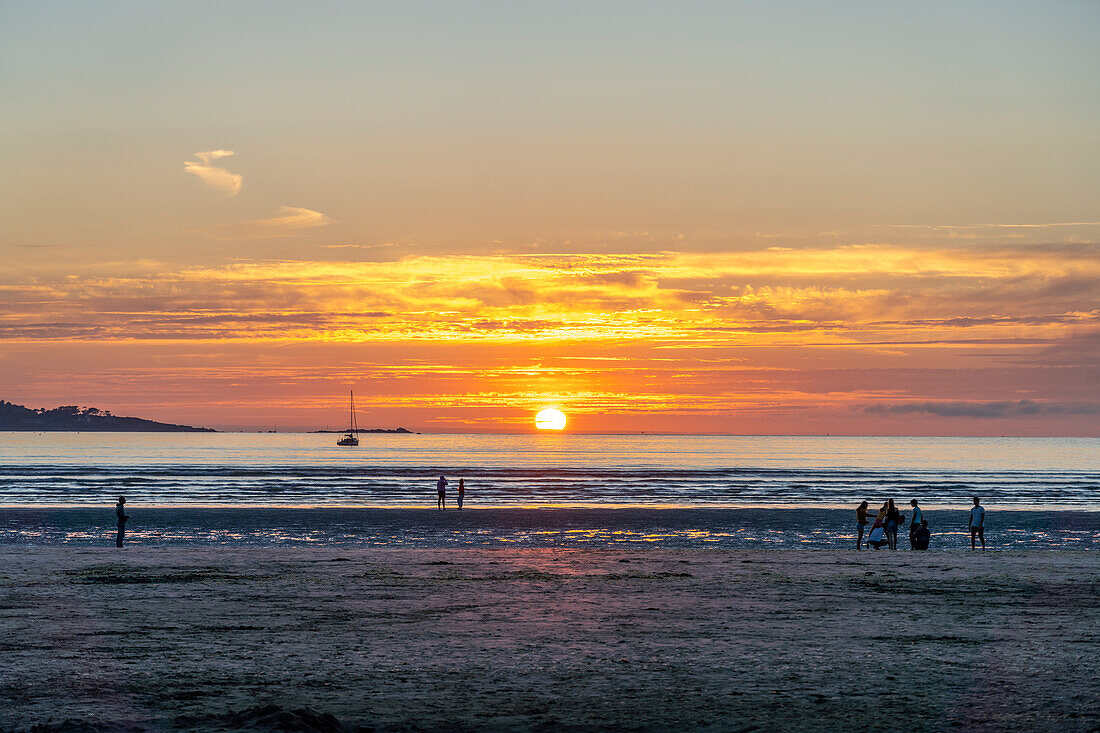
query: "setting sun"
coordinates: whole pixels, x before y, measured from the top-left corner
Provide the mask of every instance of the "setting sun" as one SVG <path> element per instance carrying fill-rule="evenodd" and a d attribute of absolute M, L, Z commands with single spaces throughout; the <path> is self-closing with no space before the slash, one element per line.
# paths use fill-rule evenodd
<path fill-rule="evenodd" d="M 555 408 L 545 408 L 536 415 L 535 422 L 536 428 L 540 430 L 562 430 L 566 424 L 566 417 L 564 413 Z"/>

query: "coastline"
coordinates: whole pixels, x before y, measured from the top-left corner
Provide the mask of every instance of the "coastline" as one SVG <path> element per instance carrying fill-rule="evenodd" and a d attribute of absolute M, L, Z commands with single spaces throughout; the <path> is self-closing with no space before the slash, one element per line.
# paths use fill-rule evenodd
<path fill-rule="evenodd" d="M 451 547 L 611 548 L 640 545 L 673 549 L 709 548 L 718 549 L 849 550 L 856 540 L 853 509 L 792 508 L 634 507 L 484 508 L 471 501 L 463 511 L 428 508 L 271 507 L 267 506 L 154 508 L 133 501 L 127 505 L 132 518 L 127 528 L 127 543 L 141 547 L 188 546 L 294 546 L 447 548 Z M 1065 510 L 998 509 L 988 508 L 986 540 L 990 551 L 1063 550 L 1100 550 L 1100 511 L 1083 509 Z M 0 507 L 0 546 L 102 546 L 112 544 L 116 524 L 112 505 L 90 507 Z M 960 551 L 969 548 L 966 509 L 924 509 L 932 531 L 931 552 Z M 899 547 L 908 547 L 906 528 L 899 534 Z"/>
<path fill-rule="evenodd" d="M 1100 720 L 1100 679 L 1090 674 L 1100 638 L 1100 554 L 1085 552 L 977 553 L 880 553 L 719 550 L 480 548 L 445 549 L 234 547 L 4 547 L 0 547 L 0 699 L 0 730 L 24 731 L 41 723 L 89 724 L 132 731 L 219 728 L 271 730 L 270 717 L 315 716 L 317 730 L 365 730 L 668 729 L 739 730 L 872 729 L 885 713 L 905 720 L 905 729 L 1092 730 Z"/>

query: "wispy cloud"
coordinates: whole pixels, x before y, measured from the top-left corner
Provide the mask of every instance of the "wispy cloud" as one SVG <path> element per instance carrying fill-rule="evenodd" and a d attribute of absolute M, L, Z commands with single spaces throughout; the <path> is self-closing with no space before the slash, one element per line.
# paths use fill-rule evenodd
<path fill-rule="evenodd" d="M 985 419 L 1048 415 L 1100 415 L 1100 403 L 1049 403 L 1023 399 L 1014 401 L 948 401 L 912 402 L 884 405 L 870 405 L 863 407 L 863 412 L 885 414 L 928 414 L 940 417 L 956 417 Z"/>
<path fill-rule="evenodd" d="M 326 249 L 360 249 L 364 250 L 381 249 L 385 249 L 401 247 L 416 247 L 417 243 L 384 242 L 386 243 L 368 244 L 334 244 L 320 245 Z"/>
<path fill-rule="evenodd" d="M 1077 222 L 1015 223 L 978 224 L 958 225 L 888 225 L 893 228 L 906 229 L 951 230 L 1005 229 L 1038 229 L 1068 227 L 1100 227 L 1100 221 L 1079 221 Z"/>
<path fill-rule="evenodd" d="M 219 150 L 195 152 L 196 161 L 185 161 L 184 166 L 184 171 L 198 176 L 205 184 L 227 196 L 234 196 L 241 191 L 243 177 L 211 164 L 214 160 L 234 155 L 234 150 Z"/>
<path fill-rule="evenodd" d="M 207 228 L 200 231 L 210 237 L 223 240 L 247 240 L 281 238 L 296 236 L 317 228 L 333 224 L 333 220 L 320 212 L 300 207 L 280 206 L 278 215 L 270 218 L 247 221 Z"/>

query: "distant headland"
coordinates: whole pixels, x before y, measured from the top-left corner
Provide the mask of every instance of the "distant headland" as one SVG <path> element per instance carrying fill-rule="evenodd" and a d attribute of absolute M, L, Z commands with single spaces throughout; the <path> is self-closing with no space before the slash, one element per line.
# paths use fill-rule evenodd
<path fill-rule="evenodd" d="M 391 429 L 374 428 L 370 429 L 340 430 L 315 430 L 309 432 L 316 433 L 353 433 L 362 434 L 375 433 L 398 434 L 421 434 L 401 427 L 397 428 Z"/>
<path fill-rule="evenodd" d="M 39 408 L 35 409 L 0 400 L 0 431 L 87 431 L 110 432 L 218 432 L 210 428 L 164 423 L 133 417 L 117 417 L 106 411 L 91 407 L 63 406 L 52 409 Z"/>

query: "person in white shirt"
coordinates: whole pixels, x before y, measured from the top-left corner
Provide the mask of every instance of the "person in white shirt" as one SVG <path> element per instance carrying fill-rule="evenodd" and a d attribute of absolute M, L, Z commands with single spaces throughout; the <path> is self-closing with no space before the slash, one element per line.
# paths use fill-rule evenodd
<path fill-rule="evenodd" d="M 910 545 L 910 549 L 914 549 L 913 543 L 914 535 L 921 525 L 921 521 L 923 520 L 923 513 L 918 504 L 917 500 L 913 499 L 910 503 L 913 508 L 913 511 L 911 519 L 909 537 Z"/>
<path fill-rule="evenodd" d="M 971 541 L 972 549 L 975 549 L 975 539 L 980 540 L 983 551 L 985 549 L 984 534 L 984 521 L 985 509 L 980 506 L 980 499 L 976 495 L 973 499 L 974 505 L 970 511 L 969 528 L 971 536 Z"/>

